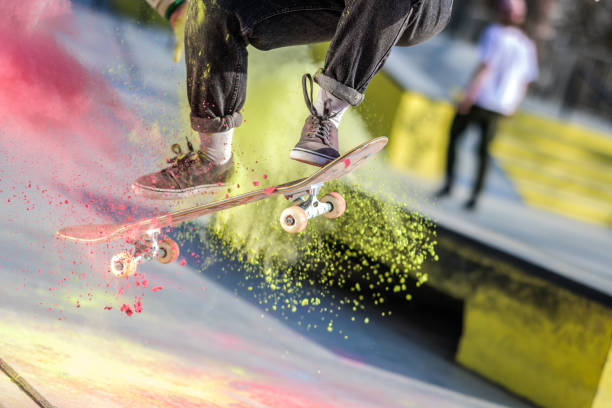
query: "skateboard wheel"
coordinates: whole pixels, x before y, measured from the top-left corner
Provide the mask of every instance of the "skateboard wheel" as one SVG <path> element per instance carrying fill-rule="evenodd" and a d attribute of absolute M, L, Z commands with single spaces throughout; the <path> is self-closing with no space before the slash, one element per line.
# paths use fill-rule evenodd
<path fill-rule="evenodd" d="M 324 203 L 328 203 L 332 205 L 332 210 L 329 212 L 323 214 L 325 218 L 332 219 L 337 218 L 341 216 L 345 211 L 346 207 L 346 203 L 343 197 L 339 193 L 335 192 L 331 192 L 322 197 L 320 201 Z"/>
<path fill-rule="evenodd" d="M 174 240 L 170 239 L 164 239 L 158 243 L 159 248 L 157 256 L 157 261 L 163 264 L 168 264 L 173 262 L 177 260 L 179 256 L 180 252 L 179 246 Z"/>
<path fill-rule="evenodd" d="M 297 206 L 293 206 L 288 208 L 287 208 L 281 213 L 280 220 L 281 225 L 284 230 L 289 233 L 298 233 L 302 231 L 306 228 L 308 221 L 308 217 L 305 211 L 301 207 Z"/>
<path fill-rule="evenodd" d="M 110 264 L 110 270 L 112 274 L 116 277 L 126 277 L 132 275 L 136 272 L 137 267 L 137 263 L 133 255 L 128 252 L 120 252 L 112 257 Z"/>

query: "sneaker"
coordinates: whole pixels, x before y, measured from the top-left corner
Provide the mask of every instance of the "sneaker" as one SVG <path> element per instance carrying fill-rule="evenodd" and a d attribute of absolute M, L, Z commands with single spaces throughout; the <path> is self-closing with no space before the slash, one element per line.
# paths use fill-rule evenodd
<path fill-rule="evenodd" d="M 450 186 L 446 184 L 439 190 L 434 194 L 434 198 L 439 198 L 437 199 L 443 198 L 449 195 L 450 195 L 451 189 L 451 187 Z"/>
<path fill-rule="evenodd" d="M 473 197 L 472 196 L 464 205 L 464 209 L 469 210 L 467 211 L 472 211 L 476 209 L 477 199 Z"/>
<path fill-rule="evenodd" d="M 136 195 L 154 199 L 182 199 L 193 195 L 207 193 L 213 194 L 224 189 L 226 180 L 230 177 L 233 169 L 233 155 L 228 162 L 221 165 L 215 165 L 206 158 L 201 150 L 195 152 L 191 143 L 188 140 L 189 153 L 183 154 L 180 145 L 174 144 L 172 149 L 176 156 L 168 160 L 169 166 L 160 171 L 139 177 L 131 186 Z"/>
<path fill-rule="evenodd" d="M 302 78 L 302 82 L 305 102 L 311 114 L 306 119 L 299 142 L 295 146 L 290 153 L 290 158 L 302 162 L 316 166 L 324 166 L 335 159 L 340 156 L 338 145 L 338 131 L 335 125 L 329 120 L 331 116 L 329 105 L 325 100 L 325 108 L 323 114 L 319 114 L 314 107 L 312 94 L 313 80 L 310 74 L 305 74 Z M 310 83 L 310 96 L 307 90 L 307 79 Z"/>

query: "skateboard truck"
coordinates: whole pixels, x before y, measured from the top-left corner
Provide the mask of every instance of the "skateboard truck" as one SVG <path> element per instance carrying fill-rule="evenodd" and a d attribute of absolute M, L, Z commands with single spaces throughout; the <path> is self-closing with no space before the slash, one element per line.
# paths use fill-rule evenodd
<path fill-rule="evenodd" d="M 110 271 L 117 277 L 126 277 L 134 274 L 139 264 L 145 261 L 149 261 L 155 259 L 159 262 L 165 264 L 173 262 L 178 258 L 180 251 L 177 243 L 173 240 L 169 238 L 158 240 L 161 229 L 151 229 L 146 231 L 142 236 L 135 240 L 129 241 L 134 247 L 133 251 L 125 251 L 115 254 L 110 261 Z"/>
<path fill-rule="evenodd" d="M 305 229 L 309 219 L 322 215 L 327 218 L 331 219 L 339 217 L 344 213 L 346 206 L 344 198 L 338 192 L 332 192 L 323 196 L 319 201 L 317 197 L 324 183 L 318 183 L 310 186 L 308 190 L 284 196 L 287 199 L 292 201 L 296 204 L 287 208 L 281 213 L 280 220 L 281 226 L 286 232 L 293 233 L 299 233 Z"/>

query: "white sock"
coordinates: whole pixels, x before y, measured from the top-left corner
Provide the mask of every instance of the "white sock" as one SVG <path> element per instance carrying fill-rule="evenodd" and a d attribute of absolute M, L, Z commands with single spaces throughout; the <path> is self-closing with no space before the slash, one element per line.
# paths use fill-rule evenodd
<path fill-rule="evenodd" d="M 324 89 L 321 88 L 318 94 L 316 101 L 314 102 L 314 106 L 317 112 L 321 115 L 324 111 L 324 101 L 329 99 L 329 106 L 331 109 L 331 114 L 330 121 L 338 128 L 341 121 L 342 117 L 350 105 L 349 103 L 343 100 L 336 97 Z"/>
<path fill-rule="evenodd" d="M 213 133 L 199 133 L 201 143 L 200 148 L 203 152 L 204 156 L 214 164 L 219 165 L 227 163 L 230 159 L 232 154 L 232 139 L 234 130 L 233 128 L 225 132 Z"/>

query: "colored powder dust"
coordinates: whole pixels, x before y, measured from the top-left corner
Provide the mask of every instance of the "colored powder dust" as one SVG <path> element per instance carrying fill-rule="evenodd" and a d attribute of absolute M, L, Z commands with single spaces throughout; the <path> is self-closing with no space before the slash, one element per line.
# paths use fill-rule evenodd
<path fill-rule="evenodd" d="M 0 150 L 7 154 L 6 159 L 34 167 L 39 166 L 40 154 L 32 154 L 30 146 L 35 146 L 37 152 L 44 152 L 44 162 L 45 174 L 54 179 L 47 181 L 62 185 L 72 185 L 76 179 L 87 186 L 103 184 L 117 164 L 128 160 L 116 137 L 124 137 L 129 131 L 138 127 L 137 122 L 128 109 L 123 107 L 118 97 L 102 76 L 89 70 L 76 58 L 69 53 L 58 38 L 60 34 L 65 37 L 75 35 L 69 0 L 3 0 L 0 4 L 0 87 Z M 17 141 L 8 135 L 20 135 L 21 140 Z M 23 142 L 25 147 L 17 150 L 15 146 Z"/>
<path fill-rule="evenodd" d="M 132 316 L 133 312 L 129 305 L 125 304 L 123 304 L 120 309 L 122 311 L 120 312 L 124 312 L 127 316 Z"/>
<path fill-rule="evenodd" d="M 386 313 L 385 299 L 388 295 L 409 298 L 408 280 L 415 277 L 421 284 L 427 278 L 418 271 L 427 259 L 434 258 L 435 234 L 432 223 L 404 209 L 405 204 L 373 197 L 382 191 L 366 191 L 349 183 L 383 176 L 362 170 L 325 186 L 324 192 L 339 191 L 348 203 L 345 215 L 332 221 L 320 217 L 310 221 L 306 231 L 298 235 L 289 235 L 280 228 L 277 216 L 290 204 L 279 196 L 215 214 L 210 228 L 182 229 L 178 240 L 193 240 L 205 235 L 213 255 L 236 260 L 243 267 L 244 287 L 249 288 L 265 310 L 295 313 L 300 310 L 321 309 L 322 297 L 330 300 L 333 309 L 363 310 L 366 303 L 374 304 Z M 0 126 L 18 127 L 35 136 L 43 126 L 62 129 L 61 138 L 45 138 L 49 133 L 42 132 L 32 140 L 50 150 L 49 155 L 74 163 L 88 160 L 72 140 L 78 133 L 90 142 L 92 149 L 104 155 L 113 155 L 117 139 L 107 138 L 107 131 L 124 137 L 123 124 L 105 123 L 106 115 L 99 116 L 100 106 L 121 114 L 122 110 L 102 81 L 93 76 L 60 47 L 53 36 L 44 35 L 53 22 L 50 16 L 47 24 L 15 36 L 15 45 L 0 44 L 0 55 L 11 56 L 0 67 L 0 84 L 11 98 L 19 98 L 14 89 L 22 89 L 35 97 L 29 101 L 36 106 L 28 110 L 24 106 L 7 108 L 8 118 L 0 118 Z M 243 114 L 247 121 L 236 129 L 234 151 L 237 168 L 228 185 L 232 186 L 231 196 L 261 185 L 269 195 L 278 184 L 308 176 L 315 171 L 313 167 L 288 159 L 288 153 L 299 137 L 303 120 L 307 114 L 298 80 L 302 73 L 316 71 L 306 46 L 263 53 L 251 50 L 247 101 Z M 340 132 L 340 150 L 345 151 L 371 138 L 359 116 L 350 110 L 344 117 Z M 41 66 L 41 57 L 56 61 L 56 66 L 36 69 L 27 66 L 26 61 L 39 61 L 33 65 Z M 139 300 L 133 309 L 125 303 L 120 310 L 128 316 L 143 309 Z M 333 333 L 335 312 L 329 311 L 327 322 L 320 326 Z M 0 97 L 0 108 L 4 109 L 10 99 L 2 93 Z M 22 71 L 41 79 L 30 83 Z M 253 181 L 253 174 L 264 174 L 263 180 Z M 162 290 L 163 286 L 153 286 L 153 293 Z M 13 9 L 0 7 L 10 16 Z M 339 259 L 359 262 L 338 263 Z M 68 172 L 77 171 L 67 165 Z"/>
<path fill-rule="evenodd" d="M 419 270 L 426 260 L 435 258 L 435 231 L 433 223 L 416 213 L 406 210 L 407 204 L 387 198 L 379 180 L 384 180 L 383 151 L 361 170 L 340 180 L 326 184 L 323 192 L 336 191 L 342 194 L 348 204 L 345 215 L 332 221 L 321 217 L 309 221 L 307 229 L 298 235 L 291 235 L 281 229 L 277 216 L 291 204 L 280 196 L 217 213 L 208 231 L 198 227 L 180 229 L 179 240 L 204 242 L 215 257 L 235 260 L 244 278 L 243 286 L 254 295 L 265 310 L 289 314 L 318 310 L 327 314 L 328 322 L 318 326 L 334 332 L 332 321 L 337 314 L 333 310 L 347 309 L 361 313 L 372 305 L 380 311 L 382 316 L 389 316 L 386 297 L 410 299 L 411 282 L 424 283 L 428 277 Z M 229 184 L 236 186 L 251 184 L 252 171 L 266 174 L 265 182 L 277 183 L 265 189 L 271 193 L 276 185 L 310 175 L 317 169 L 288 159 L 288 153 L 299 138 L 303 121 L 308 112 L 304 104 L 299 81 L 301 73 L 316 71 L 306 47 L 294 47 L 267 52 L 250 51 L 250 65 L 247 100 L 243 114 L 247 121 L 235 131 L 234 152 L 239 166 Z M 359 116 L 352 110 L 344 116 L 340 131 L 340 150 L 345 151 L 371 138 Z M 366 191 L 352 183 L 363 184 L 380 185 L 380 191 Z M 324 296 L 328 299 L 326 310 L 322 310 L 321 300 Z M 377 171 L 367 171 L 368 165 Z"/>

